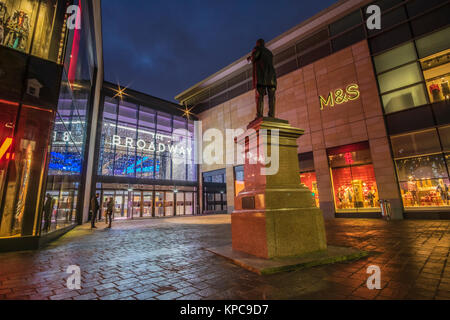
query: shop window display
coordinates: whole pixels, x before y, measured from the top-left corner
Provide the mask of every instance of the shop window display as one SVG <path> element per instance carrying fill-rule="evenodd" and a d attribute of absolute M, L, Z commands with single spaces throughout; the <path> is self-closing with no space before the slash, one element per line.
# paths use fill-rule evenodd
<path fill-rule="evenodd" d="M 448 161 L 444 157 L 441 146 L 448 151 L 448 127 L 443 127 L 438 130 L 432 129 L 395 136 L 391 137 L 392 146 L 403 203 L 405 208 L 436 207 L 448 206 L 448 190 L 449 186 L 448 171 Z"/>
<path fill-rule="evenodd" d="M 19 1 L 15 0 L 0 0 L 0 44 L 24 52 L 29 52 L 34 24 L 35 24 L 39 3 L 37 0 L 23 0 Z"/>
<path fill-rule="evenodd" d="M 403 202 L 406 208 L 423 207 L 434 207 L 449 206 L 449 186 L 450 182 L 448 178 L 448 173 L 446 164 L 442 154 L 432 155 L 396 160 L 396 164 Z"/>
<path fill-rule="evenodd" d="M 65 26 L 65 16 L 67 3 L 63 1 L 51 0 L 40 1 L 38 0 L 0 0 L 0 44 L 7 47 L 29 54 L 31 45 L 33 45 L 31 52 L 33 55 L 59 63 L 61 63 L 60 59 L 64 50 L 64 46 L 67 30 Z"/>
<path fill-rule="evenodd" d="M 300 173 L 300 177 L 301 183 L 305 185 L 311 191 L 313 196 L 315 200 L 316 207 L 320 207 L 319 199 L 319 195 L 318 191 L 316 173 L 314 172 L 303 172 L 305 173 Z"/>
<path fill-rule="evenodd" d="M 20 112 L 20 117 L 17 126 L 16 133 L 11 151 L 11 159 L 8 166 L 7 181 L 5 181 L 6 194 L 3 203 L 0 227 L 0 237 L 19 236 L 30 236 L 36 234 L 37 208 L 39 207 L 40 193 L 42 183 L 42 176 L 44 172 L 46 159 L 50 137 L 50 128 L 55 114 L 49 111 L 23 105 Z"/>
<path fill-rule="evenodd" d="M 378 191 L 373 166 L 371 163 L 371 158 L 368 143 L 361 143 L 330 149 L 328 151 L 328 156 L 330 164 L 335 200 L 336 212 L 370 212 L 379 210 L 379 202 Z"/>
<path fill-rule="evenodd" d="M 448 49 L 443 51 L 427 57 L 422 59 L 421 58 L 421 63 L 428 92 L 431 102 L 436 102 L 444 100 L 450 100 L 450 87 L 449 83 L 450 79 L 450 49 Z"/>

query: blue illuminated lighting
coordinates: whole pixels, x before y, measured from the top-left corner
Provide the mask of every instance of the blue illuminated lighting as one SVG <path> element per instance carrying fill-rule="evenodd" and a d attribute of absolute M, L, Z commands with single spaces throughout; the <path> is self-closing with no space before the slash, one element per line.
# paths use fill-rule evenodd
<path fill-rule="evenodd" d="M 154 170 L 154 159 L 150 159 L 149 157 L 143 157 L 134 163 L 133 163 L 127 167 L 123 170 L 122 174 L 127 175 L 134 174 L 134 172 L 135 168 L 136 168 L 136 173 L 146 173 L 153 172 Z M 156 172 L 158 173 L 160 170 L 160 162 L 158 159 L 156 162 Z M 139 165 L 143 164 L 142 167 L 137 168 L 136 167 L 141 166 Z"/>
<path fill-rule="evenodd" d="M 51 157 L 49 167 L 49 169 L 66 173 L 79 174 L 81 173 L 81 165 L 82 167 L 80 156 L 77 154 L 71 153 L 67 153 L 51 152 Z"/>

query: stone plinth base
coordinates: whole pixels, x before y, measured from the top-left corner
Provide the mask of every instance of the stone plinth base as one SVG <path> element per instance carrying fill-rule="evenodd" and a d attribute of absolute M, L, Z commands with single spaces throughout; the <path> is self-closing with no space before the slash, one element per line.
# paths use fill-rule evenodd
<path fill-rule="evenodd" d="M 241 252 L 232 250 L 231 244 L 227 246 L 210 248 L 205 249 L 211 252 L 223 257 L 244 268 L 260 275 L 276 273 L 300 269 L 346 261 L 355 260 L 368 256 L 369 252 L 357 250 L 353 248 L 329 246 L 326 250 L 311 253 L 296 257 L 267 259 L 261 258 Z"/>
<path fill-rule="evenodd" d="M 232 232 L 232 244 L 233 250 L 240 251 L 263 258 L 267 258 L 297 256 L 306 253 L 326 250 L 326 238 L 322 213 L 318 208 L 288 208 L 284 209 L 266 209 L 262 212 L 246 210 L 234 211 L 231 216 Z"/>

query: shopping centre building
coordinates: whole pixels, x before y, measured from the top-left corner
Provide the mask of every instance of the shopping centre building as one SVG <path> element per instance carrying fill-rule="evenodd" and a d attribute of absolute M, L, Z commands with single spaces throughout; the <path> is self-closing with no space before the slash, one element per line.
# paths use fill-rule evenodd
<path fill-rule="evenodd" d="M 90 199 L 98 193 L 102 216 L 106 208 L 106 200 L 112 197 L 115 203 L 114 219 L 125 219 L 194 214 L 199 212 L 198 197 L 198 169 L 193 160 L 193 143 L 194 117 L 186 118 L 180 105 L 122 87 L 118 84 L 103 82 L 102 26 L 100 1 L 88 1 L 0 0 L 0 124 L 0 251 L 37 247 L 57 237 L 90 218 Z"/>
<path fill-rule="evenodd" d="M 98 192 L 102 214 L 108 198 L 114 198 L 114 219 L 126 219 L 207 213 L 229 213 L 233 211 L 234 196 L 245 186 L 242 166 L 197 164 L 194 160 L 195 120 L 201 120 L 202 130 L 244 128 L 255 116 L 254 94 L 251 83 L 251 67 L 246 60 L 247 55 L 177 96 L 180 105 L 125 88 L 119 84 L 104 82 L 100 1 L 24 0 L 0 0 L 0 251 L 37 247 L 89 219 L 90 200 Z M 368 1 L 343 0 L 267 43 L 273 52 L 278 78 L 277 101 L 277 117 L 289 120 L 291 125 L 304 129 L 306 133 L 297 141 L 301 181 L 309 187 L 326 218 L 343 217 L 380 217 L 379 199 L 389 200 L 395 218 L 448 218 L 450 210 L 448 193 L 450 152 L 450 95 L 448 83 L 450 76 L 450 1 L 388 0 L 374 2 L 382 8 L 382 30 L 368 30 L 365 23 Z M 76 12 L 71 5 L 77 5 L 80 20 L 73 18 Z M 187 117 L 185 111 L 186 106 L 196 115 Z"/>
<path fill-rule="evenodd" d="M 266 39 L 267 46 L 274 54 L 274 62 L 278 78 L 277 99 L 277 118 L 289 120 L 291 125 L 305 130 L 305 135 L 298 139 L 298 151 L 301 182 L 310 188 L 326 218 L 343 217 L 380 217 L 380 199 L 389 201 L 393 218 L 449 218 L 450 110 L 450 2 L 439 0 L 385 0 L 377 1 L 347 0 L 339 2 L 272 40 Z M 251 77 L 251 66 L 247 61 L 248 54 L 175 97 L 181 104 L 190 106 L 202 122 L 203 132 L 210 128 L 225 129 L 245 128 L 255 117 L 255 103 Z M 244 186 L 242 166 L 216 164 L 209 165 L 203 164 L 200 168 L 201 211 L 232 212 L 235 196 Z M 366 7 L 376 3 L 381 9 L 381 30 L 368 29 Z"/>

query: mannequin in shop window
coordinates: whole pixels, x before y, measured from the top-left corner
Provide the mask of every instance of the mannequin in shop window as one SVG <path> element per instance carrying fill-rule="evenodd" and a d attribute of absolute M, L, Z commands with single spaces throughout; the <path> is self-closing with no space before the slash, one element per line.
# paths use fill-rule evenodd
<path fill-rule="evenodd" d="M 441 198 L 444 205 L 448 205 L 449 203 L 449 189 L 442 179 L 439 179 L 439 182 L 437 187 L 436 188 L 437 193 L 440 195 L 440 199 Z"/>
<path fill-rule="evenodd" d="M 414 181 L 412 175 L 411 177 L 410 175 L 409 180 L 407 183 L 407 189 L 410 194 L 411 194 L 412 200 L 412 205 L 414 206 L 419 204 L 417 192 L 418 190 L 416 182 Z"/>
<path fill-rule="evenodd" d="M 4 26 L 6 22 L 7 16 L 7 9 L 6 5 L 2 2 L 0 0 L 0 44 L 3 44 L 4 37 L 4 33 L 5 31 Z"/>
<path fill-rule="evenodd" d="M 433 103 L 434 102 L 439 101 L 441 100 L 440 95 L 440 88 L 438 84 L 434 82 L 431 82 L 433 83 L 429 86 L 429 90 L 432 96 Z"/>
<path fill-rule="evenodd" d="M 4 41 L 4 45 L 18 50 L 25 51 L 28 39 L 29 29 L 29 18 L 28 14 L 24 11 L 20 10 L 16 10 L 12 16 L 8 18 L 6 25 L 7 33 L 6 37 Z"/>
<path fill-rule="evenodd" d="M 448 80 L 444 79 L 443 78 L 441 83 L 442 93 L 445 99 L 450 99 L 450 89 Z"/>

